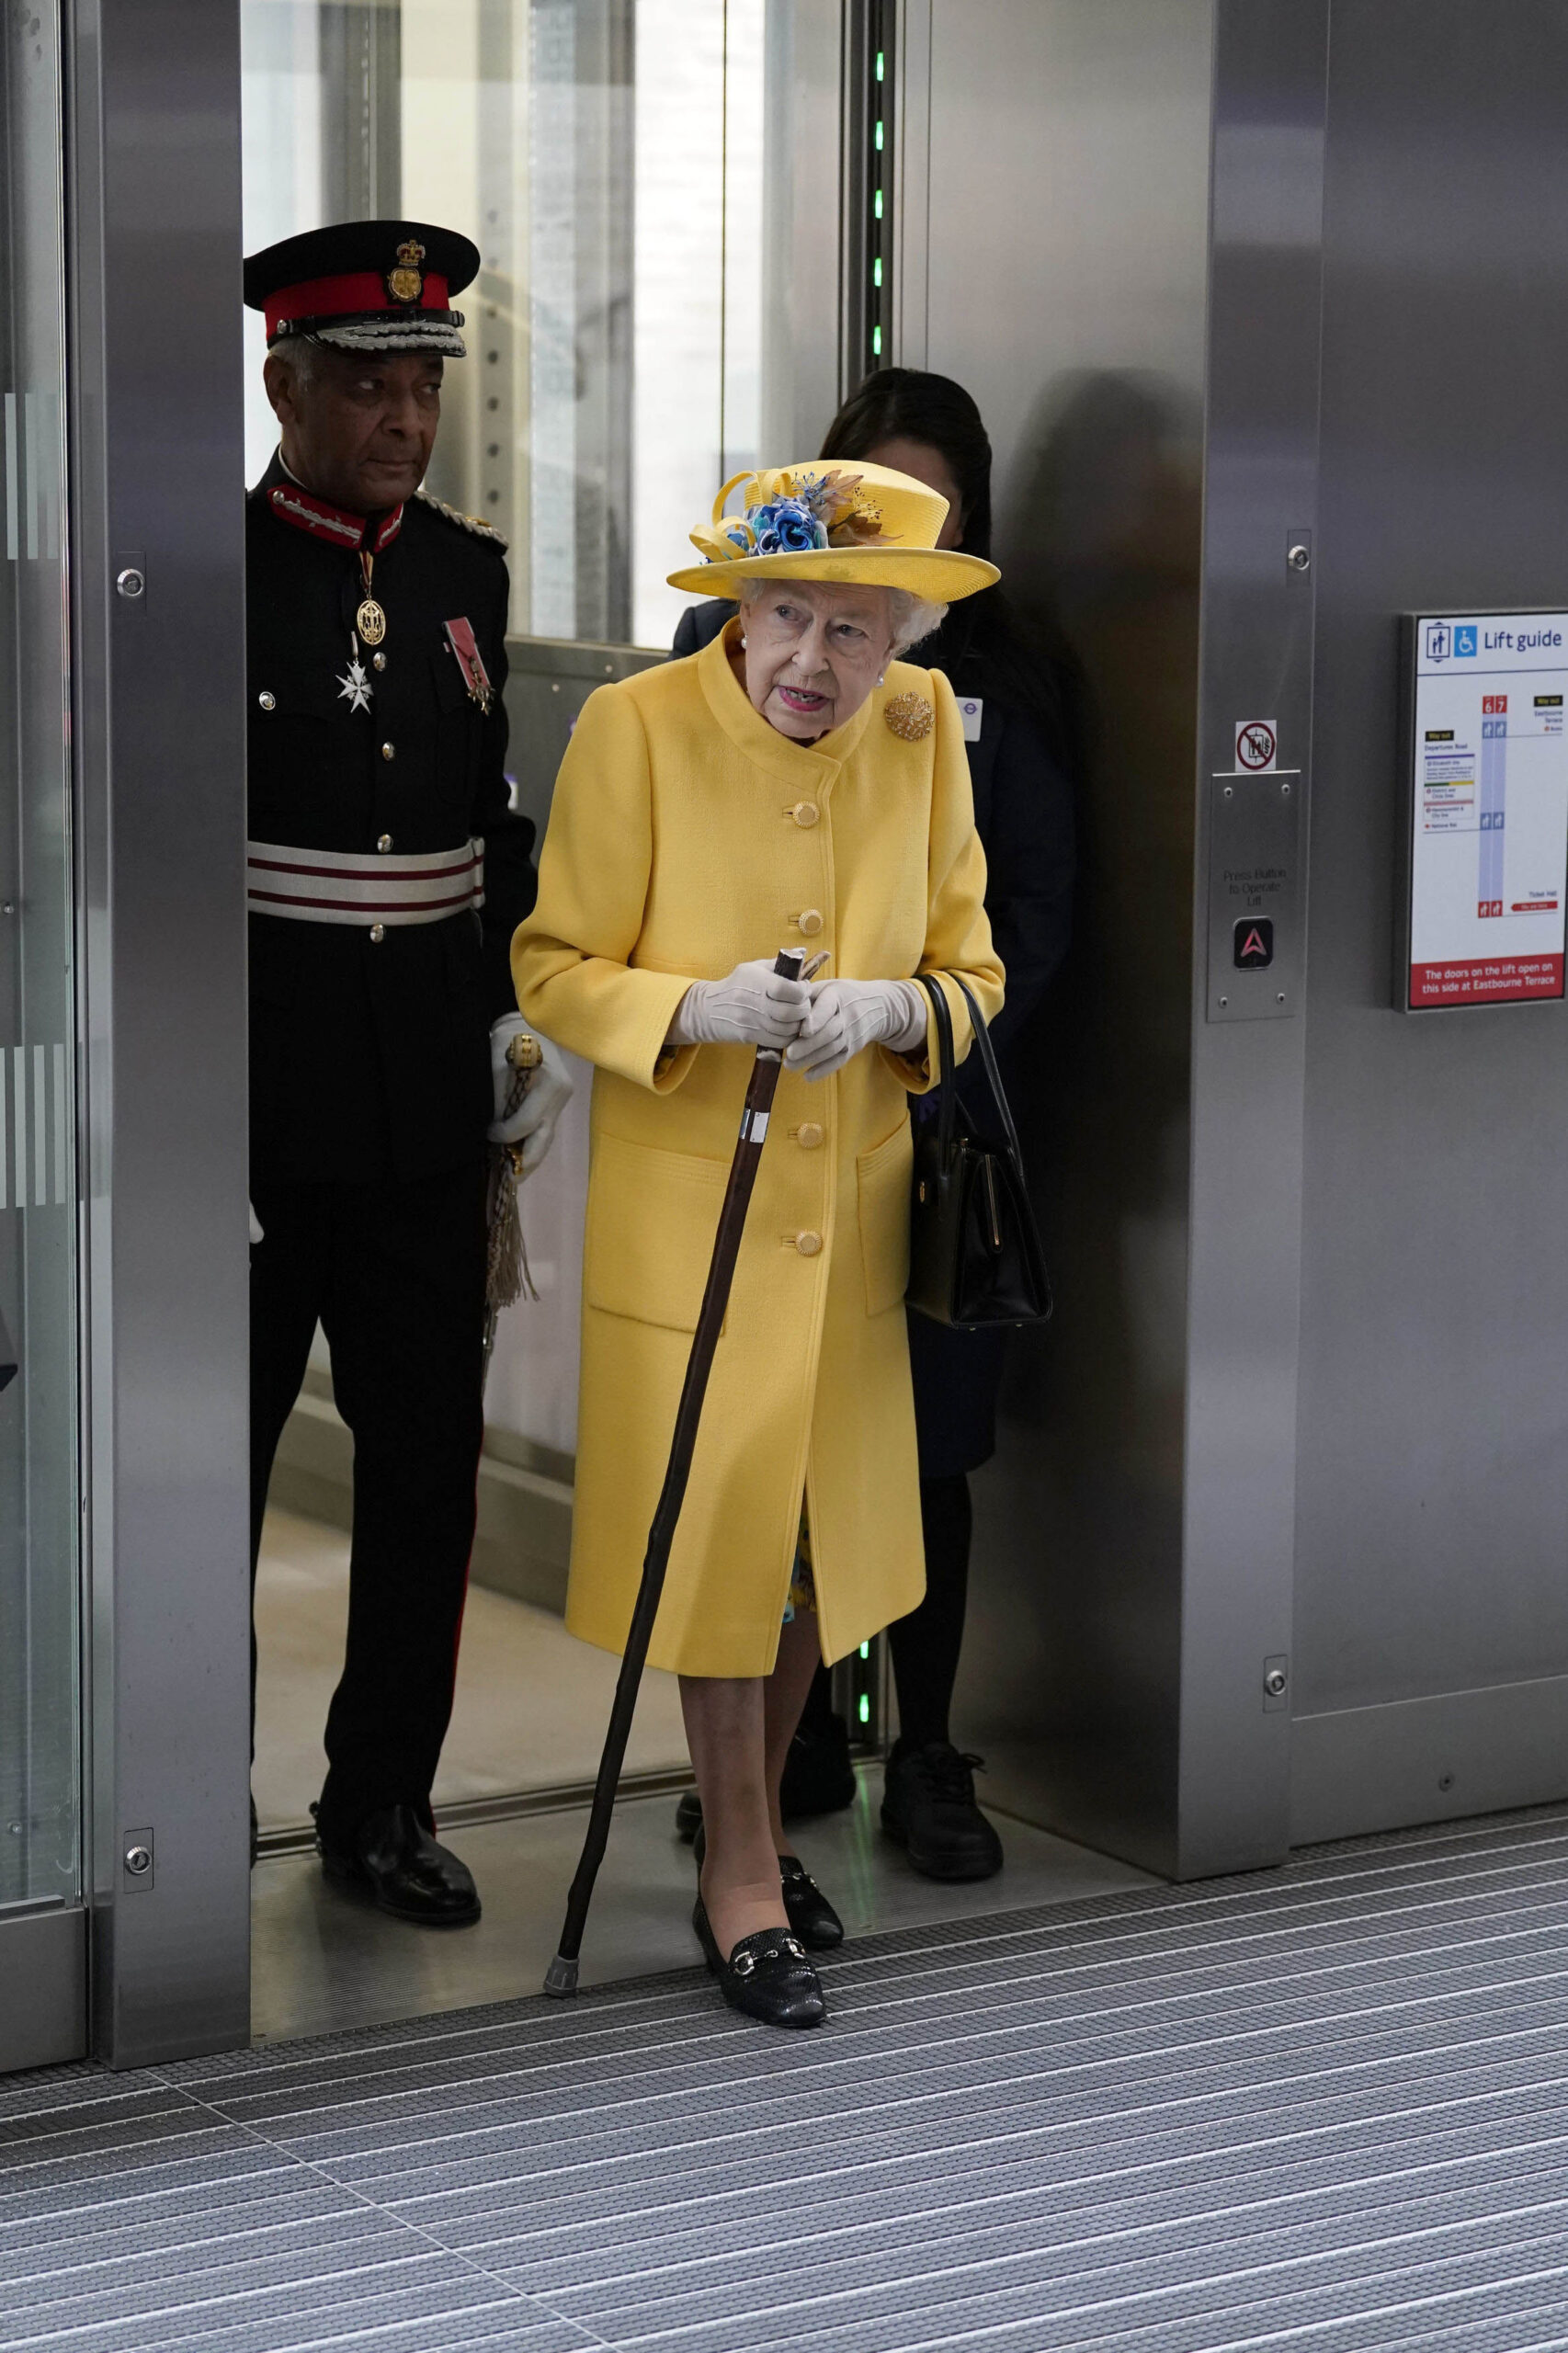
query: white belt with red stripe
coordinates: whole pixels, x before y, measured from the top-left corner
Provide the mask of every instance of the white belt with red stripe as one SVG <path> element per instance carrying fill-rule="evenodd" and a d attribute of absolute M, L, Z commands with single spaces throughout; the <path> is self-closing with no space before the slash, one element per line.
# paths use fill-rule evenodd
<path fill-rule="evenodd" d="M 425 925 L 483 905 L 483 841 L 476 838 L 452 849 L 417 855 L 340 853 L 251 841 L 247 843 L 247 902 L 250 912 L 285 918 L 358 926 Z"/>

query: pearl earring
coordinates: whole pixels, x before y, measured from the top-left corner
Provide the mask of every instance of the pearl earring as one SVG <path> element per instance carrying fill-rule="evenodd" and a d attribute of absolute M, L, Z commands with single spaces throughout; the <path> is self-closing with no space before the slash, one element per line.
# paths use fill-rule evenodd
<path fill-rule="evenodd" d="M 878 682 L 879 686 L 885 683 L 885 672 L 879 674 Z"/>
<path fill-rule="evenodd" d="M 746 646 L 747 642 L 747 638 L 744 632 L 739 641 L 740 647 L 744 650 Z"/>

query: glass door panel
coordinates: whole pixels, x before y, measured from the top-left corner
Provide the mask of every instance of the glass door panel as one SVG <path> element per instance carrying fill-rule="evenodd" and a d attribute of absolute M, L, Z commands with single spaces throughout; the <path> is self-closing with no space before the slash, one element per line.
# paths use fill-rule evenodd
<path fill-rule="evenodd" d="M 60 85 L 57 17 L 46 0 L 6 11 L 0 61 L 5 122 L 6 235 L 0 242 L 0 1915 L 80 1894 L 77 1377 L 72 841 L 68 765 Z"/>
<path fill-rule="evenodd" d="M 804 336 L 784 291 L 800 221 L 818 204 L 828 266 L 811 274 L 815 330 L 836 360 L 837 2 L 834 0 L 242 0 L 245 239 L 247 251 L 337 218 L 401 216 L 459 228 L 480 246 L 481 276 L 460 297 L 469 358 L 449 364 L 429 490 L 509 540 L 511 762 L 515 799 L 544 832 L 555 773 L 575 711 L 597 685 L 665 657 L 687 597 L 665 585 L 723 478 L 758 460 L 767 379 L 798 373 Z M 540 1296 L 503 1316 L 486 1397 L 488 1439 L 469 1630 L 438 1797 L 449 1807 L 480 1791 L 478 1677 L 506 1632 L 482 1624 L 497 1588 L 551 1619 L 528 1631 L 528 1687 L 507 1703 L 506 1723 L 527 1721 L 529 1691 L 589 1669 L 559 1629 L 575 1439 L 579 1299 L 591 1074 L 585 1069 L 549 1160 L 524 1198 L 530 1261 Z M 313 1792 L 315 1728 L 336 1661 L 341 1592 L 324 1592 L 316 1537 L 286 1534 L 275 1509 L 278 1551 L 264 1550 L 257 1790 L 269 1819 L 280 1784 L 262 1756 L 295 1723 L 290 1820 Z M 346 1433 L 333 1438 L 325 1350 L 319 1339 L 311 1389 L 282 1449 L 272 1501 L 343 1519 Z M 512 1735 L 496 1733 L 490 1768 L 534 1789 L 576 1781 L 591 1770 L 603 1711 L 596 1685 L 578 1751 L 552 1734 L 534 1758 L 494 1765 Z M 247 315 L 247 479 L 259 477 L 277 442 L 262 384 L 262 325 Z M 650 1742 L 633 1760 L 649 1770 L 685 1763 L 674 1699 L 639 1717 Z M 312 1676 L 298 1708 L 277 1700 L 277 1676 Z M 834 405 L 830 388 L 805 435 L 813 449 Z M 306 1588 L 320 1632 L 304 1661 Z M 811 116 L 811 168 L 802 167 L 801 112 Z M 301 1600 L 286 1608 L 286 1573 Z"/>

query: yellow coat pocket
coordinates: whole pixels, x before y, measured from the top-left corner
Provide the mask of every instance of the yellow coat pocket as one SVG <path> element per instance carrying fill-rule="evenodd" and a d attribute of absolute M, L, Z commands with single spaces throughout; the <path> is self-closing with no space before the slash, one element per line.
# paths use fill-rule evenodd
<path fill-rule="evenodd" d="M 674 1153 L 603 1134 L 594 1143 L 585 1245 L 585 1291 L 589 1307 L 652 1324 L 685 1331 L 695 1330 L 711 1257 L 729 1165 L 703 1156 Z"/>
<path fill-rule="evenodd" d="M 873 1317 L 902 1304 L 907 1288 L 909 1266 L 909 1201 L 913 1152 L 912 1131 L 907 1119 L 880 1144 L 857 1159 L 858 1209 L 868 1313 Z"/>

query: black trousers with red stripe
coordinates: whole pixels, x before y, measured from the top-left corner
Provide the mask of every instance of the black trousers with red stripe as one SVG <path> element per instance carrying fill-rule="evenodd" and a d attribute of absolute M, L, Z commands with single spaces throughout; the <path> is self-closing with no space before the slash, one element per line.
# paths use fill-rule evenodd
<path fill-rule="evenodd" d="M 252 1198 L 265 1237 L 251 1252 L 252 1576 L 276 1448 L 302 1381 L 318 1318 L 330 1348 L 335 1402 L 354 1438 L 354 1504 L 347 1649 L 324 1733 L 329 1768 L 319 1807 L 323 1836 L 341 1844 L 367 1814 L 395 1803 L 413 1804 L 429 1823 L 429 1796 L 449 1718 L 475 1515 L 476 1477 L 483 1439 L 482 1348 L 485 1256 L 483 1147 L 470 1166 L 409 1183 L 259 1185 Z"/>

